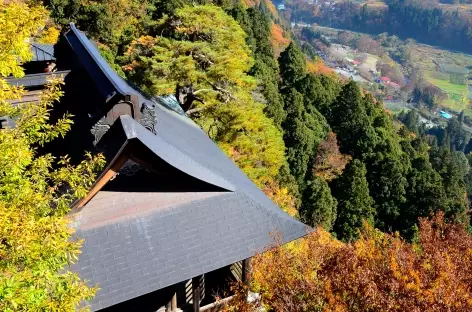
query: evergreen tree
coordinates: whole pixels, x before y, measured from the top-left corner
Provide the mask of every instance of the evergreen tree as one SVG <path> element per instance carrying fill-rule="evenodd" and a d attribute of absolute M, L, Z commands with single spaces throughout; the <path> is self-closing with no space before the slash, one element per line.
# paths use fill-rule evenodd
<path fill-rule="evenodd" d="M 374 202 L 369 193 L 369 187 L 366 178 L 366 167 L 361 161 L 354 159 L 346 168 L 343 173 L 334 183 L 332 191 L 334 196 L 338 200 L 337 217 L 334 226 L 334 230 L 337 234 L 339 238 L 345 241 L 351 241 L 357 238 L 357 231 L 362 225 L 363 220 L 373 224 L 375 211 L 373 207 Z"/>
<path fill-rule="evenodd" d="M 310 161 L 313 159 L 317 146 L 327 135 L 329 128 L 323 116 L 317 111 L 310 115 L 305 109 L 303 95 L 291 87 L 284 98 L 286 107 L 287 117 L 283 124 L 284 134 L 284 139 L 287 150 L 287 159 L 292 173 L 296 179 L 302 191 L 305 183 L 305 178 L 308 170 Z"/>
<path fill-rule="evenodd" d="M 329 113 L 329 107 L 339 93 L 340 89 L 340 84 L 332 78 L 328 76 L 324 75 L 307 74 L 306 76 L 298 81 L 296 85 L 297 90 L 305 96 L 305 106 L 309 111 L 313 107 L 320 111 L 321 113 L 325 115 Z"/>
<path fill-rule="evenodd" d="M 376 226 L 384 231 L 392 231 L 397 230 L 396 219 L 400 217 L 402 205 L 406 202 L 406 193 L 407 187 L 406 171 L 401 160 L 390 156 L 383 159 L 379 159 L 369 166 L 368 175 L 369 189 L 371 195 L 375 202 L 376 213 Z M 409 163 L 408 158 L 406 162 Z"/>
<path fill-rule="evenodd" d="M 423 157 L 418 157 L 412 161 L 412 169 L 408 176 L 407 201 L 398 220 L 398 225 L 404 235 L 411 238 L 413 233 L 413 229 L 417 223 L 419 217 L 427 217 L 441 209 L 446 208 L 446 195 L 442 183 L 441 177 L 432 167 L 428 160 Z"/>
<path fill-rule="evenodd" d="M 405 126 L 411 131 L 417 134 L 419 134 L 419 130 L 420 126 L 419 123 L 419 115 L 418 113 L 414 108 L 406 113 L 402 112 L 398 117 L 400 121 L 402 121 Z"/>
<path fill-rule="evenodd" d="M 333 130 L 336 134 L 340 143 L 341 152 L 349 154 L 356 158 L 364 158 L 373 155 L 378 140 L 374 128 L 371 126 L 369 118 L 366 112 L 361 93 L 357 84 L 352 80 L 344 86 L 334 102 L 332 103 L 328 117 L 329 123 Z"/>
<path fill-rule="evenodd" d="M 306 58 L 302 51 L 298 48 L 294 42 L 291 42 L 287 48 L 282 52 L 278 60 L 282 82 L 284 87 L 291 86 L 304 77 L 306 73 Z"/>
<path fill-rule="evenodd" d="M 463 127 L 461 122 L 457 118 L 453 118 L 449 120 L 447 128 L 447 133 L 450 138 L 450 149 L 453 151 L 464 151 L 470 139 L 470 135 Z"/>
<path fill-rule="evenodd" d="M 469 170 L 468 160 L 462 152 L 451 152 L 445 149 L 433 148 L 430 151 L 430 161 L 433 168 L 441 177 L 445 195 L 445 205 L 439 208 L 443 209 L 447 217 L 457 221 L 461 220 L 467 222 L 465 218 L 465 213 L 467 208 L 466 191 L 466 187 L 464 182 L 464 178 Z"/>
<path fill-rule="evenodd" d="M 274 120 L 274 122 L 279 128 L 285 118 L 285 114 L 283 106 L 283 99 L 278 89 L 279 73 L 278 65 L 274 57 L 274 52 L 270 42 L 271 32 L 270 26 L 271 22 L 270 17 L 259 9 L 259 7 L 255 7 L 245 10 L 239 3 L 229 12 L 240 25 L 247 34 L 246 41 L 253 53 L 255 62 L 249 73 L 257 78 L 260 91 L 264 97 L 267 104 L 265 110 L 266 115 Z"/>
<path fill-rule="evenodd" d="M 256 77 L 261 88 L 261 92 L 267 103 L 265 110 L 266 115 L 274 120 L 275 123 L 279 128 L 286 117 L 286 113 L 284 110 L 283 98 L 279 92 L 278 77 L 278 68 L 273 56 L 267 57 L 256 52 L 255 57 L 255 64 L 249 73 Z"/>
<path fill-rule="evenodd" d="M 247 12 L 254 9 L 250 9 L 246 10 L 240 3 L 234 6 L 228 13 L 237 21 L 246 34 L 246 42 L 248 46 L 252 51 L 254 53 L 256 49 L 257 42 L 253 30 L 256 22 L 254 18 Z M 261 29 L 257 28 L 256 31 L 262 31 L 266 32 L 264 28 Z"/>
<path fill-rule="evenodd" d="M 319 225 L 323 226 L 326 230 L 330 231 L 336 219 L 336 211 L 337 203 L 336 199 L 332 196 L 331 191 L 326 181 L 320 178 L 313 176 L 308 182 L 302 198 L 302 202 L 299 213 L 303 222 L 314 227 Z"/>

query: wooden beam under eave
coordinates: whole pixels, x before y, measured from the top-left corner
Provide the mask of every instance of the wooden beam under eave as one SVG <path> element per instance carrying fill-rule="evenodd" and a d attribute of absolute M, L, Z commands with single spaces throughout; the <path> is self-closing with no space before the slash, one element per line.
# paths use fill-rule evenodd
<path fill-rule="evenodd" d="M 92 199 L 106 184 L 108 182 L 115 176 L 127 161 L 129 158 L 126 153 L 122 153 L 116 158 L 115 158 L 105 171 L 102 174 L 85 197 L 80 200 L 75 206 L 74 209 L 80 209 Z"/>

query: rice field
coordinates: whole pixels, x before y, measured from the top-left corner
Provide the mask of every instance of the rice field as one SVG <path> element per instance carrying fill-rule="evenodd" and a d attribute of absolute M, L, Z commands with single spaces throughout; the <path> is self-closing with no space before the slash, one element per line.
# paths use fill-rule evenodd
<path fill-rule="evenodd" d="M 448 95 L 448 98 L 442 101 L 441 105 L 455 111 L 460 111 L 469 107 L 469 94 L 468 85 L 463 85 L 453 84 L 449 81 L 449 77 L 441 73 L 436 72 L 432 71 L 425 71 L 425 76 L 426 80 L 440 89 Z M 446 77 L 441 77 L 442 74 Z"/>

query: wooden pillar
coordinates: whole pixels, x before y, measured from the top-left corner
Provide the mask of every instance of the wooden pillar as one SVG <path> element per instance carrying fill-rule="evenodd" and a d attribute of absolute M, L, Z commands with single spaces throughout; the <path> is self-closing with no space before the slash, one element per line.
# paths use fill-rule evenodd
<path fill-rule="evenodd" d="M 177 298 L 176 293 L 174 293 L 172 298 L 171 301 L 171 310 L 172 312 L 176 312 L 177 310 Z"/>
<path fill-rule="evenodd" d="M 198 276 L 193 278 L 192 279 L 192 290 L 193 312 L 199 312 L 200 310 L 200 276 Z"/>
<path fill-rule="evenodd" d="M 242 261 L 242 282 L 247 286 L 249 286 L 251 278 L 251 258 L 248 258 Z"/>

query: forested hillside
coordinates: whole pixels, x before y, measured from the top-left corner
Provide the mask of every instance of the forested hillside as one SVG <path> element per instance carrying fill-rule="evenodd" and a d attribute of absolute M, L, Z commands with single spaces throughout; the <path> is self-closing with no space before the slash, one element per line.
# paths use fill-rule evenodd
<path fill-rule="evenodd" d="M 271 2 L 264 1 L 200 0 L 106 0 L 102 1 L 48 0 L 43 3 L 50 12 L 52 27 L 64 32 L 70 21 L 95 39 L 102 53 L 118 73 L 150 95 L 176 94 L 179 88 L 189 89 L 187 113 L 259 187 L 287 212 L 313 227 L 322 227 L 302 241 L 286 248 L 275 248 L 268 255 L 255 258 L 255 290 L 262 293 L 266 306 L 277 311 L 422 311 L 434 306 L 430 311 L 469 310 L 472 296 L 470 291 L 471 239 L 467 231 L 470 223 L 466 182 L 472 180 L 463 142 L 454 134 L 462 129 L 451 121 L 447 144 L 434 138 L 433 133 L 421 130 L 414 115 L 400 116 L 401 122 L 384 109 L 383 105 L 352 80 L 346 81 L 325 70 L 318 59 L 307 56 L 283 26 L 285 22 L 277 15 Z M 371 13 L 362 11 L 352 16 L 352 27 L 379 27 L 370 22 Z M 426 30 L 418 29 L 418 36 L 426 36 L 441 25 L 428 26 L 419 22 Z M 411 14 L 398 2 L 391 2 L 392 7 L 399 6 L 395 14 Z M 463 27 L 458 42 L 469 36 Z M 399 28 L 398 19 L 390 19 Z"/>
<path fill-rule="evenodd" d="M 363 2 L 343 1 L 338 1 L 332 6 L 324 7 L 301 0 L 287 1 L 286 17 L 294 21 L 302 21 L 306 23 L 317 23 L 327 26 L 375 34 L 387 32 L 391 35 L 395 35 L 404 39 L 411 38 L 423 43 L 438 45 L 446 48 L 458 50 L 470 53 L 472 50 L 469 44 L 472 37 L 472 24 L 469 6 L 444 6 L 442 1 L 432 0 L 428 1 L 402 0 L 370 1 Z"/>

